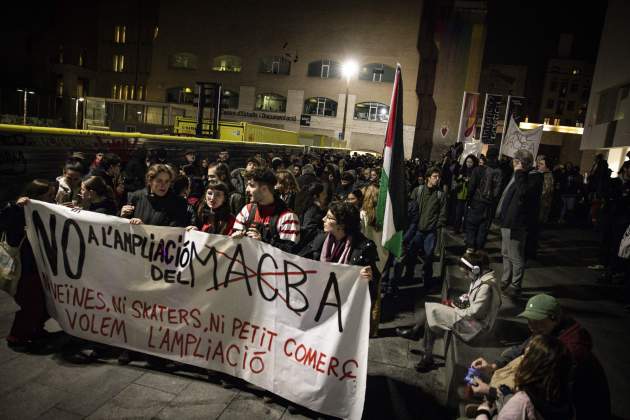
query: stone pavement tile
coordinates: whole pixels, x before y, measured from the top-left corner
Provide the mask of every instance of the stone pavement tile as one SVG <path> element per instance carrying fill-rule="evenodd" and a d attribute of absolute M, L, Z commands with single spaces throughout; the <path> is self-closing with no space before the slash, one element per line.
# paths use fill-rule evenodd
<path fill-rule="evenodd" d="M 218 419 L 223 420 L 242 420 L 243 418 L 258 419 L 279 419 L 284 413 L 286 408 L 273 402 L 268 404 L 263 402 L 262 398 L 252 394 L 246 393 L 240 393 L 228 406 Z"/>
<path fill-rule="evenodd" d="M 181 391 L 179 395 L 168 404 L 156 417 L 158 419 L 203 419 L 218 418 L 223 412 L 231 401 L 235 398 L 239 391 L 234 389 L 225 389 L 218 385 L 207 382 L 196 380 L 192 380 L 187 387 Z"/>
<path fill-rule="evenodd" d="M 16 352 L 9 348 L 7 343 L 5 339 L 0 339 L 0 365 L 3 363 L 13 359 L 15 359 L 21 356 L 22 354 L 18 352 Z"/>
<path fill-rule="evenodd" d="M 0 399 L 0 417 L 4 420 L 17 419 L 21 420 L 34 419 L 54 407 L 56 403 L 69 395 L 61 389 L 50 387 L 33 382 L 29 383 L 9 393 L 3 395 Z"/>
<path fill-rule="evenodd" d="M 174 394 L 178 394 L 188 386 L 190 382 L 190 379 L 181 377 L 170 373 L 148 371 L 134 381 L 134 383 L 153 388 L 166 392 Z"/>
<path fill-rule="evenodd" d="M 89 371 L 66 386 L 66 388 L 71 394 L 56 405 L 58 408 L 85 416 L 89 415 L 119 393 L 126 387 L 143 374 L 142 370 L 129 367 L 121 367 L 113 365 L 88 365 L 84 367 Z"/>
<path fill-rule="evenodd" d="M 135 384 L 130 384 L 115 396 L 115 397 L 108 401 L 88 417 L 89 420 L 104 419 L 139 418 L 151 418 L 163 409 L 176 395 Z"/>
<path fill-rule="evenodd" d="M 368 361 L 378 361 L 382 363 L 399 366 L 400 367 L 407 367 L 408 363 L 409 344 L 409 340 L 404 339 L 397 337 L 385 337 L 381 338 L 374 338 L 369 341 L 369 352 Z"/>
<path fill-rule="evenodd" d="M 0 372 L 3 372 L 0 376 L 0 395 L 4 395 L 11 391 L 31 382 L 37 377 L 43 373 L 51 370 L 58 364 L 52 356 L 43 356 L 37 355 L 21 354 L 19 357 L 6 361 L 0 365 Z"/>
<path fill-rule="evenodd" d="M 39 420 L 78 420 L 83 419 L 84 416 L 66 411 L 58 408 L 52 408 L 36 419 Z"/>

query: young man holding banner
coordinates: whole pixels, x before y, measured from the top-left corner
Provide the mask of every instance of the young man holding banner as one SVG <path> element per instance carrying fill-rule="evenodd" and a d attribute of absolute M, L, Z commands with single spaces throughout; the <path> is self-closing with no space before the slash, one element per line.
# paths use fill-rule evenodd
<path fill-rule="evenodd" d="M 238 215 L 234 224 L 232 237 L 239 238 L 245 236 L 265 242 L 286 252 L 292 252 L 299 241 L 300 226 L 299 217 L 284 204 L 274 193 L 277 178 L 271 170 L 256 169 L 248 175 L 246 191 L 252 198 L 252 202 L 244 206 Z"/>

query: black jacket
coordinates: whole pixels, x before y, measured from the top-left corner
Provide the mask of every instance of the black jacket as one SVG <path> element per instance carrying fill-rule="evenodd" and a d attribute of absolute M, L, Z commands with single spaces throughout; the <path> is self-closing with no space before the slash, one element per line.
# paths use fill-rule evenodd
<path fill-rule="evenodd" d="M 91 203 L 89 207 L 84 210 L 109 215 L 113 215 L 113 216 L 117 215 L 117 208 L 113 200 L 108 198 L 98 203 Z"/>
<path fill-rule="evenodd" d="M 514 182 L 506 187 L 500 201 L 497 215 L 501 227 L 512 229 L 528 229 L 535 225 L 538 221 L 538 217 L 543 184 L 543 174 L 537 171 L 515 171 L 514 176 Z"/>
<path fill-rule="evenodd" d="M 351 250 L 348 265 L 365 266 L 371 266 L 374 279 L 378 278 L 380 275 L 375 263 L 379 260 L 376 246 L 374 242 L 366 237 L 361 233 L 357 233 L 352 237 Z M 297 254 L 300 256 L 319 261 L 320 259 L 324 243 L 327 233 L 322 231 Z"/>
<path fill-rule="evenodd" d="M 189 225 L 186 200 L 181 197 L 179 197 L 170 192 L 165 197 L 160 197 L 149 193 L 147 189 L 143 189 L 129 194 L 129 204 L 135 206 L 134 214 L 130 217 L 142 219 L 143 224 L 161 226 L 172 226 L 185 227 Z"/>
<path fill-rule="evenodd" d="M 37 269 L 33 252 L 29 241 L 26 237 L 25 224 L 25 209 L 14 203 L 8 203 L 0 212 L 0 231 L 6 232 L 6 240 L 9 246 L 18 247 L 21 243 L 20 252 L 20 260 L 22 268 L 22 274 L 37 272 Z"/>
<path fill-rule="evenodd" d="M 314 204 L 311 204 L 304 213 L 300 216 L 300 224 L 301 228 L 300 239 L 301 244 L 308 245 L 319 233 L 323 232 L 323 218 L 326 214 L 326 210 L 321 208 Z"/>

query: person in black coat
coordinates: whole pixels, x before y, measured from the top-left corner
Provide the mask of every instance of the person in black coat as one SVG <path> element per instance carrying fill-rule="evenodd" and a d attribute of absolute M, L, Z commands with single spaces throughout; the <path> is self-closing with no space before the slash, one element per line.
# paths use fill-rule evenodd
<path fill-rule="evenodd" d="M 376 292 L 372 286 L 375 282 L 371 282 L 372 278 L 377 278 L 380 274 L 376 265 L 378 258 L 376 245 L 361 233 L 360 216 L 358 209 L 350 204 L 341 202 L 333 202 L 329 207 L 328 211 L 323 220 L 324 226 L 323 232 L 319 233 L 316 237 L 299 252 L 300 256 L 323 262 L 362 266 L 361 275 L 364 279 L 370 281 L 370 293 L 373 299 Z"/>
<path fill-rule="evenodd" d="M 25 231 L 26 226 L 24 206 L 32 199 L 53 203 L 56 191 L 55 184 L 41 179 L 35 179 L 27 185 L 21 197 L 14 203 L 10 203 L 0 211 L 0 231 L 6 232 L 6 240 L 8 245 L 20 248 L 21 275 L 14 298 L 20 309 L 15 313 L 15 317 L 9 334 L 6 338 L 8 346 L 17 351 L 41 353 L 47 351 L 46 340 L 48 333 L 43 327 L 49 316 L 46 307 L 45 299 L 32 248 Z"/>
<path fill-rule="evenodd" d="M 533 161 L 533 155 L 525 149 L 517 151 L 512 162 L 514 170 L 514 174 L 504 191 L 498 204 L 497 215 L 501 227 L 502 241 L 503 271 L 501 282 L 501 286 L 509 296 L 517 297 L 520 293 L 525 269 L 525 248 L 528 231 L 538 222 L 539 209 L 543 183 L 543 177 L 541 173 L 532 169 Z"/>
<path fill-rule="evenodd" d="M 304 208 L 306 209 L 300 216 L 300 221 L 301 231 L 300 236 L 301 240 L 301 244 L 309 244 L 319 233 L 323 232 L 323 219 L 326 213 L 327 195 L 324 185 L 320 183 L 315 183 L 308 186 L 306 202 Z"/>
<path fill-rule="evenodd" d="M 97 176 L 90 176 L 81 183 L 80 197 L 81 195 L 81 208 L 85 210 L 108 215 L 116 215 L 118 212 L 113 196 L 113 192 L 101 177 Z"/>
<path fill-rule="evenodd" d="M 174 194 L 170 189 L 174 177 L 172 171 L 167 165 L 161 164 L 154 164 L 148 169 L 146 177 L 147 187 L 129 195 L 129 204 L 122 207 L 121 216 L 130 218 L 130 223 L 135 224 L 143 224 L 161 226 L 170 226 L 185 227 L 189 225 L 187 208 L 187 204 L 185 199 Z"/>

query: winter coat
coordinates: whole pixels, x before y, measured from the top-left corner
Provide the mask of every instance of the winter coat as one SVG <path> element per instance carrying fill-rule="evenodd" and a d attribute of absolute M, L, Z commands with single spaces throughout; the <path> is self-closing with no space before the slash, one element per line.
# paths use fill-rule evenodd
<path fill-rule="evenodd" d="M 520 171 L 515 171 L 513 178 L 508 184 L 499 202 L 497 215 L 501 227 L 511 229 L 528 229 L 537 224 L 539 213 L 543 182 L 543 177 L 541 173 L 537 171 L 533 171 L 527 172 L 522 170 Z"/>
<path fill-rule="evenodd" d="M 465 309 L 429 302 L 425 304 L 427 323 L 432 330 L 441 330 L 452 331 L 464 341 L 469 341 L 481 333 L 491 330 L 496 320 L 501 303 L 501 294 L 493 271 L 489 271 L 471 283 L 468 293 L 469 306 Z"/>
<path fill-rule="evenodd" d="M 189 225 L 187 206 L 186 200 L 169 192 L 166 196 L 162 197 L 149 193 L 148 189 L 143 189 L 129 194 L 129 204 L 135 206 L 134 212 L 131 218 L 139 218 L 144 224 L 160 226 L 172 226 L 185 227 Z"/>

